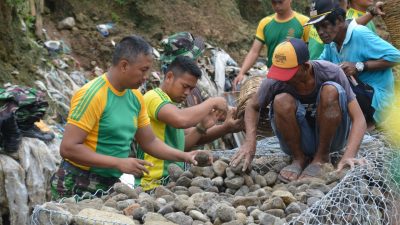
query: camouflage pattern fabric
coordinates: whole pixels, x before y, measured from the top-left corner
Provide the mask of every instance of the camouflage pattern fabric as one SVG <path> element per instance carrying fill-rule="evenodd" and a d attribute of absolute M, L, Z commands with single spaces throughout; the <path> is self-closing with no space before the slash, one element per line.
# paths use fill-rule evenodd
<path fill-rule="evenodd" d="M 75 195 L 82 196 L 87 192 L 94 194 L 98 190 L 108 191 L 116 182 L 120 182 L 118 178 L 103 177 L 93 173 L 81 169 L 74 166 L 66 161 L 63 160 L 58 169 L 56 173 L 52 176 L 51 181 L 51 190 L 52 200 L 58 200 L 64 197 L 71 197 Z"/>
<path fill-rule="evenodd" d="M 17 124 L 20 129 L 28 129 L 32 127 L 34 123 L 42 119 L 45 114 L 48 107 L 48 103 L 45 99 L 45 95 L 44 93 L 33 88 L 27 87 L 22 87 L 17 85 L 13 85 L 4 89 L 5 88 L 0 88 L 0 101 L 3 106 L 8 104 L 12 104 L 12 107 L 6 106 L 7 110 L 13 111 L 15 114 Z"/>
<path fill-rule="evenodd" d="M 160 58 L 161 62 L 161 71 L 165 74 L 166 70 L 169 65 L 176 57 L 181 55 L 186 56 L 194 60 L 201 56 L 205 48 L 205 44 L 203 38 L 199 37 L 194 37 L 191 33 L 187 32 L 179 32 L 172 35 L 162 41 L 163 53 Z M 201 85 L 199 81 L 196 87 L 188 97 L 187 101 L 181 105 L 186 107 L 195 105 L 200 103 L 210 97 L 215 96 L 209 91 L 210 87 L 209 83 Z M 203 76 L 208 76 L 208 74 L 203 71 Z"/>
<path fill-rule="evenodd" d="M 202 54 L 205 47 L 204 40 L 200 37 L 194 37 L 191 33 L 187 32 L 180 32 L 170 36 L 162 41 L 162 45 L 164 50 L 160 58 L 162 64 L 170 64 L 176 57 L 181 55 L 186 56 L 193 59 L 196 59 Z"/>

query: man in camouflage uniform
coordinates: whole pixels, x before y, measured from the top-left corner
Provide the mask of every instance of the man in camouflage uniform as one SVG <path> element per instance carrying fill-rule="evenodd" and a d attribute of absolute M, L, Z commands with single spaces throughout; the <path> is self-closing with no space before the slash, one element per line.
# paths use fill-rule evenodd
<path fill-rule="evenodd" d="M 105 177 L 99 176 L 87 170 L 83 170 L 76 167 L 69 163 L 61 163 L 59 168 L 56 172 L 53 177 L 57 177 L 58 179 L 54 181 L 56 183 L 52 183 L 51 191 L 52 199 L 56 200 L 76 194 L 82 196 L 87 192 L 88 192 L 94 195 L 97 194 L 101 195 L 101 192 L 95 193 L 99 190 L 104 191 L 108 191 L 115 183 L 119 182 L 119 178 Z"/>
<path fill-rule="evenodd" d="M 203 38 L 199 37 L 194 37 L 191 33 L 187 32 L 179 32 L 175 34 L 170 36 L 162 41 L 164 51 L 160 58 L 161 62 L 161 70 L 164 75 L 166 70 L 170 64 L 176 57 L 181 55 L 186 56 L 196 61 L 203 53 L 205 46 Z M 217 95 L 215 85 L 208 76 L 207 72 L 202 69 L 202 76 L 197 83 L 196 88 L 194 88 L 184 103 L 184 105 L 189 106 L 197 105 L 210 97 L 213 97 Z"/>

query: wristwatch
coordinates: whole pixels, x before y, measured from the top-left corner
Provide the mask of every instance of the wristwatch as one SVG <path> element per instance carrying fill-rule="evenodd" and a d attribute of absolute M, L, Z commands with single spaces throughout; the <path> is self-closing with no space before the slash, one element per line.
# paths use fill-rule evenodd
<path fill-rule="evenodd" d="M 360 73 L 364 71 L 365 64 L 362 62 L 357 62 L 355 65 L 356 68 L 359 73 Z"/>

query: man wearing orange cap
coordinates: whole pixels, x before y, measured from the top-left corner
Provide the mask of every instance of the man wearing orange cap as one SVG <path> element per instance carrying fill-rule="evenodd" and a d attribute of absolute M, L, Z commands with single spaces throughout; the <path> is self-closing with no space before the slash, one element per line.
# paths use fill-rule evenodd
<path fill-rule="evenodd" d="M 330 161 L 328 153 L 345 149 L 344 154 L 338 165 L 339 171 L 346 165 L 352 166 L 363 161 L 355 159 L 356 154 L 366 129 L 366 123 L 359 105 L 344 73 L 338 65 L 325 61 L 309 61 L 309 52 L 305 43 L 299 39 L 293 38 L 278 45 L 274 52 L 270 71 L 257 92 L 246 107 L 245 118 L 246 137 L 245 142 L 234 156 L 231 163 L 234 167 L 244 158 L 243 170 L 246 170 L 254 156 L 256 147 L 256 130 L 259 113 L 259 109 L 271 103 L 270 118 L 272 127 L 280 142 L 281 149 L 293 157 L 293 162 L 280 171 L 279 178 L 286 183 L 304 177 L 316 177 L 321 175 L 321 165 Z M 309 165 L 308 159 L 312 159 Z"/>

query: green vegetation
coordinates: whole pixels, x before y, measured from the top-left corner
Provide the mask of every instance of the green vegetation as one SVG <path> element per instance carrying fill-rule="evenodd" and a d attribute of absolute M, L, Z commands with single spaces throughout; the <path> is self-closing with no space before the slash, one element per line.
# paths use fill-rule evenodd
<path fill-rule="evenodd" d="M 308 15 L 309 13 L 307 9 L 309 4 L 309 1 L 292 1 L 292 6 L 293 10 L 294 10 L 305 15 Z M 274 13 L 274 12 L 271 5 L 271 0 L 263 0 L 261 1 L 264 9 L 267 15 Z"/>
<path fill-rule="evenodd" d="M 111 14 L 112 21 L 115 23 L 116 23 L 120 22 L 121 18 L 120 17 L 117 13 L 113 12 Z"/>
<path fill-rule="evenodd" d="M 113 0 L 120 5 L 124 5 L 130 0 Z"/>
<path fill-rule="evenodd" d="M 29 30 L 33 30 L 35 25 L 35 21 L 36 19 L 35 17 L 31 15 L 27 15 L 24 20 L 26 25 Z"/>
<path fill-rule="evenodd" d="M 26 0 L 9 0 L 5 1 L 11 6 L 19 8 L 17 7 L 24 5 L 25 1 Z"/>

